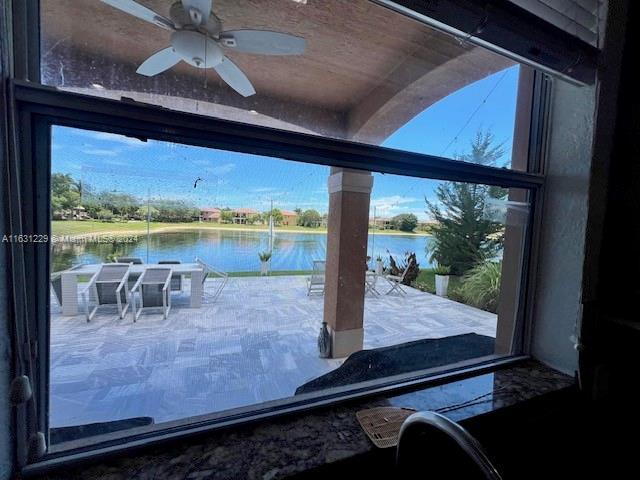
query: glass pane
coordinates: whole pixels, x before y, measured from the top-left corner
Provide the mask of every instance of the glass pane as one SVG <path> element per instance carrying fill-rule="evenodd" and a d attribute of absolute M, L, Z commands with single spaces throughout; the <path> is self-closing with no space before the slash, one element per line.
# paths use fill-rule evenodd
<path fill-rule="evenodd" d="M 528 191 L 462 183 L 453 183 L 335 168 L 151 140 L 145 142 L 113 134 L 61 127 L 52 127 L 52 216 L 50 354 L 50 444 L 209 414 L 225 414 L 269 402 L 422 369 L 430 369 L 490 355 L 511 353 L 523 252 L 529 214 Z M 480 139 L 467 150 L 487 157 L 494 149 Z"/>
<path fill-rule="evenodd" d="M 256 3 L 216 1 L 207 25 L 200 28 L 203 34 L 189 33 L 188 49 L 181 39 L 190 21 L 179 6 L 166 1 L 142 0 L 138 2 L 179 26 L 177 34 L 99 1 L 67 0 L 41 0 L 42 82 L 64 90 L 117 99 L 126 97 L 163 107 L 247 123 L 470 161 L 475 161 L 465 156 L 465 147 L 479 128 L 491 131 L 507 153 L 496 166 L 524 170 L 527 166 L 511 158 L 520 67 L 511 60 L 438 31 L 367 0 L 310 2 L 274 1 Z M 270 30 L 296 37 L 275 42 L 292 48 L 293 55 L 255 54 L 246 50 L 275 53 L 266 46 L 272 41 L 259 34 L 220 33 L 245 29 Z M 148 76 L 135 72 L 151 55 L 172 45 L 183 57 L 168 53 L 167 70 Z M 228 65 L 221 68 L 222 54 L 235 63 L 253 86 L 249 88 L 238 72 L 235 83 L 229 78 Z M 237 88 L 232 89 L 223 76 Z"/>

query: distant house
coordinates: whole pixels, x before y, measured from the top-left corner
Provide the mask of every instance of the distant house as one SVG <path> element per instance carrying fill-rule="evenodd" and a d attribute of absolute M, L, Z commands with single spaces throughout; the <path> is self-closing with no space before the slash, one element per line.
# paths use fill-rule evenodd
<path fill-rule="evenodd" d="M 70 209 L 66 209 L 58 210 L 53 212 L 53 219 L 58 220 L 83 220 L 90 219 L 90 216 L 86 210 L 83 206 L 79 205 Z"/>
<path fill-rule="evenodd" d="M 221 209 L 213 207 L 208 207 L 210 208 L 205 208 L 201 209 L 200 214 L 201 221 L 210 222 L 214 222 L 219 223 L 221 219 Z"/>
<path fill-rule="evenodd" d="M 283 210 L 281 211 L 283 218 L 283 219 L 281 223 L 283 225 L 296 225 L 297 223 L 298 216 L 296 212 L 292 211 Z"/>
<path fill-rule="evenodd" d="M 249 218 L 259 213 L 257 210 L 249 208 L 240 208 L 232 210 L 233 216 L 233 224 L 247 224 Z"/>
<path fill-rule="evenodd" d="M 84 207 L 80 205 L 71 209 L 72 218 L 78 220 L 82 220 L 89 219 L 90 217 L 88 213 Z"/>

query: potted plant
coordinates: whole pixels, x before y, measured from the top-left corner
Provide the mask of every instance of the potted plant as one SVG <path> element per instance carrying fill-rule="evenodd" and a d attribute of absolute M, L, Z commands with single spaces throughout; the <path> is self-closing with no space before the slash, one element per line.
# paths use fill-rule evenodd
<path fill-rule="evenodd" d="M 379 254 L 376 258 L 376 264 L 375 273 L 378 275 L 382 275 L 384 271 L 384 265 L 382 257 Z"/>
<path fill-rule="evenodd" d="M 448 288 L 450 271 L 450 267 L 446 266 L 441 266 L 439 265 L 434 268 L 435 278 L 436 295 L 443 297 L 446 297 Z"/>
<path fill-rule="evenodd" d="M 271 252 L 267 251 L 259 253 L 259 257 L 261 264 L 260 274 L 264 276 L 267 275 L 269 270 L 269 264 L 272 254 Z"/>

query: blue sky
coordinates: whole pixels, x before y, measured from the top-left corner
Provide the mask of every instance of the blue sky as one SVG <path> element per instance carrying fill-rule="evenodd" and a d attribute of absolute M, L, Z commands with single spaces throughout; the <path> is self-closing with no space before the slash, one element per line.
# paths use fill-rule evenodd
<path fill-rule="evenodd" d="M 326 185 L 329 168 L 270 158 L 156 141 L 143 142 L 136 139 L 110 134 L 54 126 L 52 146 L 52 172 L 68 173 L 99 190 L 126 192 L 142 197 L 183 199 L 199 206 L 246 207 L 266 210 L 273 199 L 274 206 L 282 209 L 311 208 L 326 212 L 328 204 Z M 490 129 L 508 152 L 501 162 L 508 163 L 512 141 L 518 73 L 518 67 L 512 67 L 468 86 L 441 100 L 415 117 L 386 140 L 383 145 L 388 147 L 449 157 L 466 152 L 471 139 L 479 129 Z M 411 212 L 426 220 L 424 197 L 433 198 L 436 181 L 376 173 L 371 203 L 378 216 L 392 216 L 400 213 Z M 203 178 L 194 190 L 193 185 L 197 177 Z"/>

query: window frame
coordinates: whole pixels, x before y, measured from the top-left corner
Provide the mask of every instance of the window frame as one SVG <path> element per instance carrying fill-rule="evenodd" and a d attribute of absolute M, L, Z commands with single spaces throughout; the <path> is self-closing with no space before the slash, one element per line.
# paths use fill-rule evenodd
<path fill-rule="evenodd" d="M 168 110 L 160 107 L 128 101 L 119 101 L 66 92 L 21 81 L 13 81 L 11 85 L 18 121 L 16 127 L 20 132 L 21 170 L 25 206 L 24 233 L 50 233 L 50 142 L 52 125 L 90 129 L 131 136 L 268 156 L 303 162 L 449 181 L 458 181 L 527 189 L 530 193 L 531 209 L 521 272 L 521 285 L 514 343 L 520 350 L 510 355 L 472 360 L 461 364 L 423 371 L 313 394 L 308 398 L 285 400 L 253 405 L 251 410 L 232 415 L 212 414 L 199 417 L 195 423 L 184 420 L 181 425 L 166 427 L 161 424 L 152 430 L 138 435 L 134 429 L 122 432 L 123 436 L 87 446 L 46 454 L 26 467 L 25 472 L 39 472 L 63 464 L 113 452 L 293 413 L 300 414 L 309 410 L 352 400 L 431 386 L 489 371 L 527 358 L 530 323 L 531 296 L 535 288 L 535 245 L 539 226 L 544 175 L 473 164 L 434 156 L 274 129 Z M 37 431 L 48 432 L 49 316 L 48 288 L 49 268 L 49 247 L 43 244 L 35 246 L 27 267 L 26 278 L 36 279 L 38 287 L 30 289 L 33 303 L 37 308 L 29 311 L 29 325 L 37 341 L 39 363 L 34 383 L 37 397 Z M 528 164 L 538 167 L 543 162 L 531 160 L 544 152 L 535 145 L 546 124 L 546 115 L 539 115 L 550 89 L 534 88 Z M 549 81 L 545 74 L 536 74 L 535 86 Z"/>

